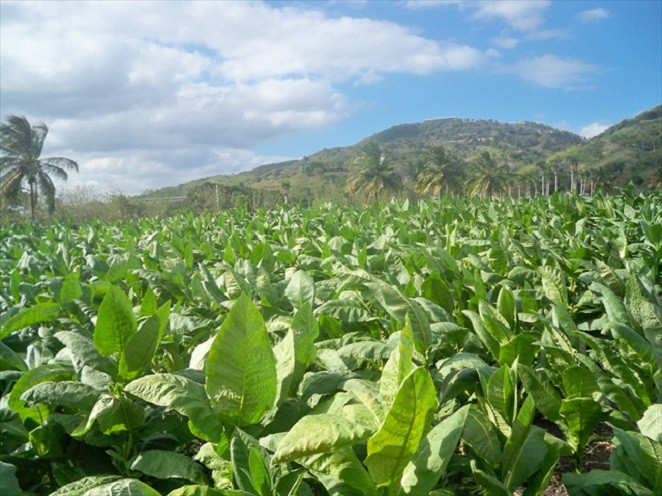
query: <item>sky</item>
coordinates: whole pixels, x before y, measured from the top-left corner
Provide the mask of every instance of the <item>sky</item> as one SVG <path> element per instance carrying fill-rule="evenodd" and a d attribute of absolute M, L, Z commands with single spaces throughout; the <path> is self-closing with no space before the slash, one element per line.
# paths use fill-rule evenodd
<path fill-rule="evenodd" d="M 501 0 L 497 1 L 440 0 L 418 1 L 134 1 L 0 1 L 0 116 L 23 115 L 32 123 L 46 122 L 50 130 L 42 156 L 63 156 L 78 161 L 80 172 L 71 174 L 67 185 L 119 190 L 131 194 L 219 174 L 234 174 L 263 164 L 306 156 L 324 148 L 351 145 L 370 135 L 394 125 L 446 117 L 540 122 L 590 138 L 619 121 L 662 103 L 662 1 Z"/>

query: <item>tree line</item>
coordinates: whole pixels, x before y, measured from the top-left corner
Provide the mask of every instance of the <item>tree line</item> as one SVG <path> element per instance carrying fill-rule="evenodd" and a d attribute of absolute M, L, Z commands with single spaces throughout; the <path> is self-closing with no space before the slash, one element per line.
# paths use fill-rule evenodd
<path fill-rule="evenodd" d="M 208 181 L 189 189 L 182 201 L 175 203 L 168 200 L 147 202 L 121 193 L 94 195 L 82 190 L 78 197 L 64 202 L 56 197 L 55 179 L 67 181 L 69 171 L 78 171 L 78 163 L 65 157 L 42 158 L 41 153 L 49 130 L 45 124 L 30 125 L 26 117 L 11 115 L 0 126 L 0 221 L 21 219 L 23 211 L 28 209 L 33 223 L 40 206 L 51 216 L 59 202 L 64 217 L 74 221 L 98 220 L 119 220 L 156 215 L 169 215 L 186 212 L 207 213 L 230 208 L 270 208 L 282 203 L 310 203 L 313 199 L 352 202 L 380 201 L 390 197 L 417 196 L 467 195 L 494 198 L 506 195 L 515 197 L 548 195 L 559 190 L 584 195 L 601 189 L 607 193 L 613 193 L 626 173 L 622 163 L 596 169 L 585 169 L 575 159 L 556 164 L 542 161 L 516 170 L 497 150 L 487 148 L 465 161 L 443 146 L 434 146 L 408 170 L 393 160 L 387 151 L 375 141 L 368 142 L 357 156 L 350 160 L 346 167 L 340 166 L 332 171 L 318 170 L 311 165 L 301 166 L 301 175 L 318 173 L 322 185 L 316 193 L 308 186 L 293 187 L 292 180 L 284 180 L 275 188 L 262 188 L 249 184 L 226 186 Z M 662 169 L 647 179 L 646 186 L 652 189 L 662 188 Z"/>

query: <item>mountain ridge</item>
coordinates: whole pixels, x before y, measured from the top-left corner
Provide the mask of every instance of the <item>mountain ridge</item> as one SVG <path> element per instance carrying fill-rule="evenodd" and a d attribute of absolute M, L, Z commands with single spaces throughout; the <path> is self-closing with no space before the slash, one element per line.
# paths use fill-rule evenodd
<path fill-rule="evenodd" d="M 587 139 L 569 131 L 561 130 L 547 124 L 527 121 L 501 122 L 491 119 L 466 119 L 458 117 L 448 117 L 429 119 L 419 122 L 398 124 L 372 134 L 352 145 L 326 148 L 299 159 L 260 165 L 249 171 L 231 175 L 216 175 L 149 192 L 146 196 L 160 196 L 166 192 L 172 195 L 184 195 L 206 183 L 217 184 L 227 187 L 245 187 L 284 193 L 295 196 L 295 191 L 304 196 L 323 197 L 331 187 L 341 191 L 344 181 L 353 170 L 353 161 L 368 142 L 376 141 L 403 177 L 414 180 L 423 158 L 434 146 L 442 146 L 468 165 L 479 152 L 487 149 L 496 154 L 500 161 L 508 163 L 512 171 L 523 176 L 535 170 L 564 167 L 573 164 L 584 170 L 610 168 L 601 180 L 606 183 L 609 174 L 612 181 L 629 175 L 642 186 L 662 167 L 662 104 L 612 126 L 593 138 Z"/>

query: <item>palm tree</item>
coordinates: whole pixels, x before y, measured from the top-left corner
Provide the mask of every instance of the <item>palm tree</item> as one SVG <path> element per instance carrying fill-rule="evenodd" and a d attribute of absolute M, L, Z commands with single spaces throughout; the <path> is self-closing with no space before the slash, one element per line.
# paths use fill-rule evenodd
<path fill-rule="evenodd" d="M 490 198 L 494 195 L 502 192 L 510 177 L 510 170 L 507 164 L 499 164 L 494 153 L 484 150 L 475 159 L 470 176 L 467 181 L 470 194 L 486 195 Z"/>
<path fill-rule="evenodd" d="M 442 146 L 438 146 L 431 149 L 424 162 L 423 167 L 417 178 L 414 189 L 417 193 L 424 195 L 427 194 L 433 194 L 441 198 L 442 191 L 457 190 L 459 185 L 460 171 L 457 159 L 449 153 Z"/>
<path fill-rule="evenodd" d="M 390 161 L 383 153 L 377 142 L 370 142 L 364 148 L 360 156 L 355 159 L 354 163 L 358 166 L 358 170 L 349 179 L 347 185 L 348 192 L 359 195 L 362 194 L 368 198 L 373 195 L 377 201 L 379 198 L 379 194 L 382 190 L 393 191 L 399 191 L 402 187 L 402 179 L 400 175 L 394 171 Z"/>
<path fill-rule="evenodd" d="M 35 209 L 39 193 L 43 194 L 46 199 L 49 213 L 53 213 L 55 206 L 55 188 L 51 176 L 63 180 L 67 180 L 68 176 L 65 169 L 78 171 L 78 164 L 72 160 L 62 157 L 40 158 L 44 142 L 48 132 L 48 127 L 42 123 L 32 126 L 25 117 L 10 115 L 7 119 L 7 124 L 0 122 L 0 196 L 5 197 L 10 201 L 15 201 L 19 196 L 25 183 L 29 188 L 29 195 L 32 223 L 35 219 Z"/>

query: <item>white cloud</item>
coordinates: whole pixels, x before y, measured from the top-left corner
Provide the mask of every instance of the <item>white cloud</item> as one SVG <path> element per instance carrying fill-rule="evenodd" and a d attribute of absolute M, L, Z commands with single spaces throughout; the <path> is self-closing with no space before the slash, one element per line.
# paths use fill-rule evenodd
<path fill-rule="evenodd" d="M 509 37 L 505 35 L 500 36 L 491 38 L 490 41 L 499 48 L 508 50 L 515 48 L 519 44 L 519 40 L 515 38 Z"/>
<path fill-rule="evenodd" d="M 603 8 L 598 7 L 594 9 L 582 11 L 578 14 L 578 17 L 581 22 L 587 23 L 594 22 L 606 19 L 610 17 L 611 15 L 609 11 Z"/>
<path fill-rule="evenodd" d="M 502 69 L 506 72 L 514 73 L 518 75 L 522 78 L 548 88 L 577 89 L 577 84 L 584 83 L 588 80 L 590 75 L 596 71 L 597 67 L 572 58 L 563 58 L 550 54 L 546 54 L 538 57 L 534 57 L 520 60 L 515 65 Z"/>
<path fill-rule="evenodd" d="M 461 5 L 465 3 L 465 0 L 406 0 L 402 2 L 405 7 L 413 10 L 435 8 L 440 6 L 453 5 Z"/>
<path fill-rule="evenodd" d="M 284 156 L 268 156 L 260 155 L 244 149 L 221 148 L 212 150 L 202 150 L 198 147 L 171 151 L 141 150 L 121 151 L 110 154 L 88 153 L 79 154 L 77 158 L 81 167 L 79 174 L 70 174 L 68 182 L 59 187 L 73 188 L 80 186 L 93 186 L 103 190 L 119 190 L 128 194 L 137 194 L 149 189 L 175 185 L 193 180 L 220 174 L 231 174 L 245 171 L 266 163 L 279 162 L 293 158 Z M 182 166 L 182 164 L 196 164 L 193 166 Z"/>
<path fill-rule="evenodd" d="M 478 19 L 491 19 L 496 18 L 504 20 L 514 29 L 522 31 L 532 31 L 540 27 L 544 21 L 543 13 L 548 8 L 550 4 L 549 0 L 491 0 L 477 3 L 472 3 L 471 6 L 478 8 L 472 17 Z"/>
<path fill-rule="evenodd" d="M 591 138 L 600 134 L 610 127 L 610 124 L 607 124 L 599 122 L 594 122 L 582 128 L 579 133 L 581 137 L 587 138 Z"/>
<path fill-rule="evenodd" d="M 354 105 L 343 92 L 353 84 L 374 84 L 390 73 L 429 74 L 440 71 L 468 70 L 479 65 L 486 57 L 471 46 L 436 41 L 423 37 L 396 23 L 356 17 L 331 17 L 322 11 L 252 2 L 2 2 L 0 20 L 0 79 L 2 112 L 26 115 L 32 122 L 45 121 L 51 128 L 46 150 L 76 159 L 81 167 L 80 181 L 116 184 L 133 192 L 191 178 L 255 166 L 265 159 L 249 151 L 256 145 L 298 132 L 319 130 L 348 116 Z"/>

